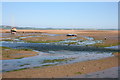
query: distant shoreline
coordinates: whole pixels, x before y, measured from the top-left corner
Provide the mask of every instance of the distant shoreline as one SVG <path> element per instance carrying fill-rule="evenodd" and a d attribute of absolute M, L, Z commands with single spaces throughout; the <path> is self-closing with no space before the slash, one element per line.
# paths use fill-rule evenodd
<path fill-rule="evenodd" d="M 75 27 L 71 28 L 73 27 L 69 28 L 58 28 L 60 27 L 56 28 L 48 27 L 49 28 L 45 27 L 24 27 L 14 26 L 15 27 L 20 30 L 120 30 L 119 28 L 117 29 L 113 28 L 105 29 L 97 28 L 99 29 L 93 28 L 73 28 Z M 6 26 L 2 25 L 1 27 L 0 25 L 0 29 L 7 29 L 7 30 L 12 28 L 13 26 Z"/>
<path fill-rule="evenodd" d="M 66 29 L 60 28 L 62 29 L 58 28 L 36 28 L 34 29 L 30 28 L 32 29 L 28 28 L 29 29 L 25 28 L 20 28 L 22 29 L 18 28 L 16 29 L 21 30 L 120 30 L 120 29 Z M 11 29 L 6 29 L 4 30 L 9 30 Z M 5 29 L 3 28 L 0 28 L 1 29 Z"/>
<path fill-rule="evenodd" d="M 57 30 L 53 29 L 55 30 L 49 29 L 45 29 L 47 30 L 42 29 L 44 30 L 41 29 L 41 30 L 27 29 L 17 29 L 18 34 L 20 31 L 20 33 L 23 32 L 27 32 L 25 33 L 29 32 L 36 33 L 36 32 L 39 33 L 43 32 L 41 33 L 50 33 L 48 32 L 56 33 L 58 31 L 60 31 L 61 33 L 61 31 L 65 33 L 72 33 L 76 33 L 76 31 L 80 31 L 85 32 L 83 31 L 87 32 L 85 31 L 90 32 L 88 31 L 92 32 L 96 31 L 94 32 L 98 31 L 96 32 L 107 31 L 120 31 L 118 30 L 61 30 L 63 29 L 59 30 L 61 29 L 55 29 Z M 0 32 L 5 33 L 10 33 L 10 29 L 1 29 Z M 54 31 L 55 32 L 53 32 L 53 31 Z M 68 32 L 66 32 L 66 31 L 67 31 Z"/>

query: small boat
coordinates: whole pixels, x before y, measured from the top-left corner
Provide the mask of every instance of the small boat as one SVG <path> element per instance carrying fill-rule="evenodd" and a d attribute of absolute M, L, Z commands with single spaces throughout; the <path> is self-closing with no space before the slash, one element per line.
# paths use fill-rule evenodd
<path fill-rule="evenodd" d="M 77 36 L 77 34 L 68 34 L 65 36 Z"/>

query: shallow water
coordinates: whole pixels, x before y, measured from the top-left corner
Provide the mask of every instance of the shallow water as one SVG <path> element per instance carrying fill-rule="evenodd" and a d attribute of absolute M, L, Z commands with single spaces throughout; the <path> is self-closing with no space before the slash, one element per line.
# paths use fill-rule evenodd
<path fill-rule="evenodd" d="M 115 49 L 103 48 L 94 47 L 90 46 L 84 46 L 70 45 L 72 46 L 64 45 L 57 45 L 46 43 L 32 43 L 18 42 L 11 42 L 5 41 L 0 43 L 3 44 L 1 46 L 9 47 L 17 49 L 22 49 L 27 48 L 39 51 L 44 51 L 42 52 L 47 51 L 55 51 L 62 50 L 77 51 L 90 51 L 88 52 L 92 51 L 107 52 L 115 52 L 119 50 Z"/>
<path fill-rule="evenodd" d="M 4 61 L 2 63 L 3 68 L 3 72 L 8 71 L 20 69 L 25 68 L 30 68 L 43 66 L 53 64 L 67 64 L 77 62 L 90 60 L 99 59 L 107 57 L 113 56 L 112 53 L 113 52 L 118 52 L 118 49 L 110 48 L 111 49 L 107 48 L 101 48 L 85 46 L 86 45 L 91 44 L 100 43 L 103 41 L 97 40 L 95 42 L 94 38 L 82 36 L 86 38 L 86 39 L 88 39 L 82 42 L 79 42 L 82 40 L 77 40 L 75 41 L 70 39 L 75 39 L 76 37 L 69 38 L 64 40 L 64 41 L 57 42 L 56 44 L 54 43 L 27 43 L 23 41 L 19 42 L 6 41 L 2 41 L 0 42 L 0 46 L 11 47 L 11 48 L 20 49 L 26 49 L 24 48 L 32 49 L 39 52 L 39 55 L 31 57 L 24 58 L 20 59 L 4 60 L 0 60 L 0 61 Z M 68 60 L 66 63 L 66 61 L 60 62 L 58 61 L 51 63 L 52 62 L 44 63 L 43 64 L 44 60 L 47 60 L 62 59 L 66 59 L 66 58 L 68 59 L 73 58 L 72 60 Z M 78 44 L 80 45 L 71 45 L 69 46 L 64 44 L 64 43 L 72 41 L 79 43 Z M 45 34 L 47 33 L 44 34 L 42 35 L 57 36 L 59 35 L 49 34 Z M 27 36 L 30 37 L 36 37 L 34 36 Z M 16 41 L 19 41 L 19 39 L 16 39 Z M 28 38 L 26 37 L 20 37 L 23 38 Z"/>
<path fill-rule="evenodd" d="M 85 36 L 78 36 L 81 37 L 88 39 L 86 40 L 81 40 L 83 39 L 77 40 L 71 40 L 74 39 L 78 38 L 76 37 L 70 37 L 72 38 L 67 37 L 69 38 L 62 41 L 49 43 L 52 44 L 57 44 L 58 45 L 59 44 L 66 45 L 72 42 L 76 42 L 76 44 L 70 44 L 73 45 L 78 45 L 82 46 L 94 44 L 98 43 L 102 43 L 102 40 L 94 40 L 94 38 Z M 40 33 L 40 35 L 38 36 L 34 36 L 36 35 L 39 33 L 26 33 L 28 34 L 24 33 L 26 34 L 18 34 L 15 36 L 24 36 L 26 37 L 12 38 L 6 38 L 8 37 L 4 38 L 0 38 L 1 39 L 12 39 L 15 43 L 16 41 L 19 42 L 25 42 L 22 40 L 21 39 L 33 37 L 42 37 L 42 35 L 53 36 L 60 36 L 63 34 L 52 34 L 44 33 Z M 3 33 L 2 35 L 3 37 L 7 36 L 11 36 L 11 34 L 9 33 Z M 33 36 L 29 36 L 29 35 L 33 35 Z"/>
<path fill-rule="evenodd" d="M 58 45 L 54 45 L 38 43 L 20 43 L 16 42 L 15 44 L 15 42 L 11 43 L 7 42 L 3 42 L 2 45 L 3 46 L 14 48 L 20 49 L 21 48 L 27 48 L 32 49 L 39 52 L 39 55 L 31 57 L 30 57 L 19 59 L 6 60 L 2 60 L 3 62 L 2 64 L 3 68 L 3 72 L 8 71 L 20 69 L 25 68 L 31 68 L 41 66 L 53 64 L 61 64 L 72 63 L 77 62 L 90 60 L 99 59 L 107 57 L 113 56 L 112 53 L 112 52 L 116 52 L 117 50 L 108 49 L 102 48 L 89 47 L 77 46 L 72 46 Z M 73 58 L 75 59 L 65 62 L 67 61 L 59 62 L 60 61 L 52 63 L 51 62 L 49 63 L 50 62 L 46 63 L 43 63 L 44 60 L 62 59 L 67 59 L 65 58 Z"/>
<path fill-rule="evenodd" d="M 104 48 L 113 49 L 120 49 L 120 45 L 116 46 L 106 47 Z"/>
<path fill-rule="evenodd" d="M 91 60 L 103 58 L 113 56 L 112 53 L 105 53 L 107 52 L 100 53 L 96 51 L 97 52 L 90 52 L 80 51 L 82 52 L 78 51 L 70 51 L 62 50 L 60 51 L 53 51 L 43 52 L 39 52 L 39 55 L 37 56 L 24 58 L 20 59 L 5 60 L 4 59 L 2 64 L 3 66 L 3 73 L 4 71 L 8 71 L 15 70 L 25 68 L 30 68 L 34 67 L 47 65 L 50 64 L 48 65 L 53 64 L 64 64 L 68 63 L 66 64 L 77 62 Z M 75 59 L 65 62 L 67 61 L 59 62 L 59 61 L 57 62 L 53 62 L 43 63 L 44 60 L 48 60 L 61 59 L 65 59 L 67 58 L 73 58 Z"/>
<path fill-rule="evenodd" d="M 69 44 L 72 45 L 77 45 L 84 46 L 98 43 L 102 43 L 104 41 L 100 40 L 94 40 L 94 38 L 85 36 L 78 36 L 81 37 L 88 39 L 86 40 L 81 40 L 83 39 L 77 40 L 73 40 L 71 39 L 76 39 L 78 37 L 73 37 L 63 40 L 65 41 L 56 42 L 53 44 L 59 44 L 66 45 L 72 42 L 75 42 L 75 44 Z"/>

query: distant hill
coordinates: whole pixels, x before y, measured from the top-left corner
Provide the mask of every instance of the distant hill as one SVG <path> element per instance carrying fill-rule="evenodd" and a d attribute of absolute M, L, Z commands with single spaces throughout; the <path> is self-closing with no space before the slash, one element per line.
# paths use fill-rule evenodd
<path fill-rule="evenodd" d="M 88 29 L 84 28 L 38 28 L 26 27 L 17 27 L 15 28 L 19 29 L 23 30 L 21 29 L 32 30 L 118 30 L 116 29 L 90 29 L 86 28 Z M 13 27 L 11 26 L 2 25 L 1 27 L 0 25 L 0 29 L 11 29 Z M 119 30 L 120 30 L 120 29 L 119 28 Z"/>
<path fill-rule="evenodd" d="M 33 30 L 38 28 L 25 27 L 15 27 L 18 29 L 26 29 L 30 30 L 28 29 L 32 30 L 33 28 Z M 11 29 L 12 27 L 13 26 L 8 26 L 2 25 L 1 27 L 0 25 L 0 29 Z"/>
<path fill-rule="evenodd" d="M 11 29 L 13 27 L 9 26 L 0 26 L 0 29 Z"/>

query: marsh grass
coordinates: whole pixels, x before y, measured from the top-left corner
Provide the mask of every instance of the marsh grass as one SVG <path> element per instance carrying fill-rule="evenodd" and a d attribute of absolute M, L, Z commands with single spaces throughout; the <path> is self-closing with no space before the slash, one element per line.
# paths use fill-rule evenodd
<path fill-rule="evenodd" d="M 23 69 L 19 69 L 10 71 L 5 71 L 8 72 L 19 71 L 27 69 L 30 69 L 28 68 L 21 68 Z"/>
<path fill-rule="evenodd" d="M 27 65 L 31 65 L 27 63 L 25 64 L 19 66 L 21 67 Z"/>
<path fill-rule="evenodd" d="M 89 46 L 102 47 L 108 47 L 120 45 L 120 42 L 116 43 L 111 43 L 113 44 L 109 43 L 111 44 L 102 43 L 98 43 L 90 45 Z"/>
<path fill-rule="evenodd" d="M 68 61 L 65 59 L 55 59 L 53 60 L 44 60 L 43 63 L 52 63 L 57 62 Z"/>
<path fill-rule="evenodd" d="M 82 74 L 82 72 L 77 72 L 74 74 Z"/>
<path fill-rule="evenodd" d="M 29 51 L 34 51 L 31 49 L 15 49 L 13 50 L 17 50 L 22 51 L 20 50 Z"/>
<path fill-rule="evenodd" d="M 10 47 L 6 47 L 0 46 L 0 50 L 11 49 Z"/>
<path fill-rule="evenodd" d="M 12 55 L 15 54 L 16 54 L 20 51 L 32 51 L 32 49 L 15 49 L 7 47 L 2 47 L 4 46 L 0 47 L 0 50 L 3 50 L 1 52 L 3 53 L 1 53 L 3 58 L 8 58 L 17 59 L 21 59 L 25 57 L 20 57 L 12 58 Z"/>
<path fill-rule="evenodd" d="M 35 66 L 37 67 L 32 67 L 35 68 L 43 68 L 40 66 Z"/>
<path fill-rule="evenodd" d="M 45 65 L 33 67 L 34 68 L 40 68 L 44 67 L 58 65 L 56 64 L 47 64 L 49 65 Z M 20 69 L 8 71 L 4 71 L 3 69 L 4 72 L 8 72 L 19 71 L 27 69 L 31 69 L 29 68 L 22 68 Z M 28 65 L 30 64 L 23 64 L 25 65 L 21 65 L 21 66 Z"/>
<path fill-rule="evenodd" d="M 55 42 L 59 42 L 61 40 L 56 41 L 58 40 L 48 40 L 44 41 L 26 41 L 24 42 L 33 43 L 50 43 Z"/>
<path fill-rule="evenodd" d="M 2 41 L 13 41 L 15 40 L 9 39 L 2 39 Z"/>
<path fill-rule="evenodd" d="M 53 66 L 58 64 L 48 64 L 46 65 L 41 65 L 44 66 Z"/>
<path fill-rule="evenodd" d="M 67 61 L 75 59 L 76 58 L 71 58 L 67 59 L 68 58 L 64 59 L 58 59 L 48 60 L 44 60 L 43 63 L 49 63 L 60 62 Z"/>
<path fill-rule="evenodd" d="M 25 57 L 19 57 L 17 58 L 13 58 L 16 59 L 21 59 Z"/>
<path fill-rule="evenodd" d="M 77 42 L 70 42 L 68 43 L 63 43 L 65 44 L 69 44 L 67 45 L 73 44 L 77 44 Z"/>
<path fill-rule="evenodd" d="M 14 49 L 9 47 L 5 47 L 1 46 L 0 49 L 1 50 L 9 49 L 11 50 L 15 50 L 22 51 L 20 50 L 28 51 L 32 51 L 32 49 Z"/>

